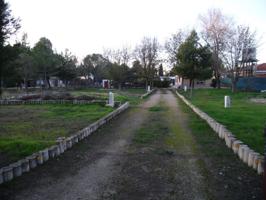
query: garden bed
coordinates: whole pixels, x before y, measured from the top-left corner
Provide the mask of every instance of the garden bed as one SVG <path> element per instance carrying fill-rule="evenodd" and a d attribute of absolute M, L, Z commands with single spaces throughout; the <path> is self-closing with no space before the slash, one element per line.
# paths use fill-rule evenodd
<path fill-rule="evenodd" d="M 66 104 L 47 104 L 45 105 L 8 105 L 0 106 L 0 167 L 8 164 L 23 157 L 27 156 L 39 150 L 43 149 L 56 143 L 56 139 L 59 137 L 66 137 L 89 125 L 114 110 L 113 108 L 104 106 L 100 104 L 84 104 L 80 105 Z"/>

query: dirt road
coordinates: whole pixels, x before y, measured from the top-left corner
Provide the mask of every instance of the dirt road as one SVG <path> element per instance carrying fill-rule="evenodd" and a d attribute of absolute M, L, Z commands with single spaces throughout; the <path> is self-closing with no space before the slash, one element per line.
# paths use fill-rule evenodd
<path fill-rule="evenodd" d="M 191 199 L 199 200 L 210 199 L 262 199 L 260 186 L 261 178 L 243 164 L 215 137 L 211 141 L 216 149 L 211 150 L 227 152 L 220 155 L 210 156 L 202 144 L 194 136 L 188 125 L 189 116 L 180 107 L 180 103 L 170 91 L 164 90 L 158 92 L 152 96 L 143 104 L 126 112 L 99 130 L 91 137 L 56 159 L 50 161 L 28 174 L 6 185 L 0 187 L 0 199 L 29 200 L 67 200 L 121 199 L 125 200 L 138 199 L 178 199 L 182 200 Z"/>

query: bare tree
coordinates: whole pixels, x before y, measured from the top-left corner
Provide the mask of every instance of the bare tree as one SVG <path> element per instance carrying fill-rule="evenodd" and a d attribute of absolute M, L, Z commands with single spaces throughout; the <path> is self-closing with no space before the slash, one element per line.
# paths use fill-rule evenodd
<path fill-rule="evenodd" d="M 257 49 L 256 32 L 251 32 L 250 27 L 246 26 L 240 25 L 233 31 L 226 44 L 226 50 L 223 54 L 223 61 L 227 70 L 230 75 L 231 80 L 232 84 L 232 92 L 236 92 L 236 85 L 240 75 L 243 70 L 245 66 L 245 63 L 248 61 L 249 57 L 248 50 L 251 49 Z"/>
<path fill-rule="evenodd" d="M 165 49 L 168 55 L 168 59 L 170 63 L 171 64 L 176 65 L 178 62 L 177 56 L 178 50 L 180 46 L 184 41 L 186 39 L 186 35 L 183 30 L 179 29 L 178 32 L 172 35 L 171 38 L 168 39 L 165 44 Z"/>
<path fill-rule="evenodd" d="M 125 46 L 121 49 L 114 50 L 112 49 L 104 49 L 104 51 L 103 56 L 111 62 L 113 63 L 117 63 L 119 65 L 123 64 L 128 65 L 129 61 L 131 57 L 131 54 L 130 47 Z"/>
<path fill-rule="evenodd" d="M 135 56 L 138 61 L 139 59 L 140 64 L 142 68 L 142 74 L 146 81 L 146 87 L 149 85 L 153 86 L 153 81 L 156 74 L 156 65 L 157 65 L 159 61 L 158 56 L 160 46 L 156 38 L 152 38 L 144 37 L 140 44 L 136 46 L 135 52 Z"/>
<path fill-rule="evenodd" d="M 219 9 L 211 9 L 204 15 L 200 15 L 199 18 L 201 22 L 202 28 L 201 34 L 203 39 L 210 46 L 212 53 L 212 67 L 214 74 L 214 76 L 217 82 L 217 87 L 220 88 L 220 82 L 221 74 L 223 69 L 222 60 L 222 56 L 225 50 L 227 41 L 232 34 L 232 30 L 233 24 L 232 19 L 222 14 L 221 10 Z"/>

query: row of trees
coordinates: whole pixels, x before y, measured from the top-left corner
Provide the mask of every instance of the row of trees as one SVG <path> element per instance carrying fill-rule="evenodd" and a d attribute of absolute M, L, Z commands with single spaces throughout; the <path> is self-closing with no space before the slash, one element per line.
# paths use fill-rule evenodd
<path fill-rule="evenodd" d="M 217 87 L 220 88 L 221 77 L 223 73 L 230 76 L 232 84 L 232 91 L 236 91 L 236 84 L 240 76 L 241 72 L 245 66 L 245 62 L 249 61 L 248 49 L 257 49 L 258 43 L 256 36 L 256 32 L 252 31 L 249 26 L 243 25 L 238 25 L 233 22 L 232 18 L 222 14 L 221 9 L 211 9 L 204 15 L 200 15 L 199 19 L 201 23 L 201 29 L 200 33 L 201 39 L 201 46 L 205 45 L 202 50 L 204 51 L 207 57 L 211 56 L 210 60 L 205 60 L 202 64 L 206 66 L 210 64 L 212 71 L 212 75 L 214 76 L 217 83 Z M 188 40 L 193 40 L 194 37 L 198 42 L 199 40 L 197 34 L 193 33 L 188 34 L 186 31 L 180 30 L 167 41 L 165 46 L 169 56 L 170 63 L 174 66 L 173 71 L 180 75 L 190 79 L 194 77 L 193 73 L 185 74 L 182 63 L 183 61 L 180 55 L 184 50 L 184 46 L 188 45 L 187 48 L 189 48 Z M 209 70 L 205 71 L 205 70 L 198 68 L 202 73 L 203 80 L 209 72 Z"/>
<path fill-rule="evenodd" d="M 124 48 L 121 50 L 105 50 L 104 54 L 92 54 L 85 56 L 81 63 L 77 63 L 77 58 L 68 50 L 62 53 L 58 53 L 54 51 L 50 40 L 43 37 L 31 48 L 27 41 L 27 36 L 25 33 L 20 42 L 18 42 L 12 46 L 8 45 L 4 46 L 3 50 L 5 57 L 2 61 L 2 83 L 8 87 L 22 84 L 25 86 L 26 90 L 30 80 L 43 80 L 43 86 L 50 88 L 50 77 L 57 77 L 64 82 L 66 86 L 71 83 L 73 84 L 75 80 L 82 78 L 86 84 L 99 85 L 103 79 L 111 79 L 116 87 L 121 88 L 126 82 L 131 84 L 138 85 L 142 84 L 151 85 L 158 74 L 157 66 L 159 62 L 158 57 L 159 45 L 156 39 L 146 38 L 137 46 L 134 52 L 134 57 L 135 59 L 129 68 L 133 55 L 129 48 Z M 163 69 L 161 65 L 160 69 L 160 73 L 162 76 Z"/>
<path fill-rule="evenodd" d="M 104 55 L 96 54 L 87 55 L 79 64 L 77 58 L 67 50 L 63 53 L 58 53 L 54 51 L 50 40 L 44 37 L 37 42 L 32 49 L 27 42 L 27 36 L 25 33 L 21 41 L 13 45 L 6 44 L 7 39 L 20 28 L 20 20 L 13 17 L 7 3 L 3 0 L 0 0 L 0 89 L 4 86 L 17 86 L 23 84 L 27 90 L 28 84 L 30 80 L 42 80 L 45 87 L 50 87 L 50 83 L 49 79 L 54 75 L 64 81 L 65 85 L 78 78 L 82 77 L 95 83 L 100 83 L 102 79 L 112 79 L 119 88 L 126 82 L 139 83 L 145 82 L 147 85 L 152 83 L 157 73 L 156 66 L 158 63 L 158 55 L 159 45 L 156 39 L 144 38 L 141 44 L 137 46 L 134 55 L 136 56 L 131 68 L 129 66 L 129 60 L 132 60 L 132 55 L 127 47 L 120 50 L 106 50 Z M 160 73 L 162 75 L 162 65 Z"/>
<path fill-rule="evenodd" d="M 50 87 L 49 80 L 52 76 L 58 77 L 67 85 L 77 79 L 82 78 L 94 84 L 100 83 L 102 79 L 111 79 L 118 88 L 127 82 L 136 84 L 143 83 L 147 85 L 153 85 L 154 80 L 160 75 L 163 75 L 162 60 L 159 55 L 162 49 L 156 38 L 150 38 L 146 37 L 137 45 L 133 51 L 126 47 L 120 50 L 105 50 L 103 54 L 92 54 L 88 55 L 78 64 L 77 59 L 68 49 L 61 53 L 54 51 L 50 40 L 43 37 L 31 48 L 27 41 L 27 35 L 25 34 L 20 42 L 13 45 L 5 45 L 5 40 L 19 28 L 19 20 L 11 16 L 11 12 L 4 0 L 0 0 L 0 81 L 1 85 L 12 86 L 23 82 L 27 90 L 29 80 L 43 80 L 44 87 Z M 195 80 L 204 80 L 214 76 L 217 81 L 218 88 L 220 88 L 220 79 L 222 74 L 226 71 L 231 74 L 232 82 L 232 89 L 235 90 L 237 81 L 246 56 L 243 53 L 245 49 L 256 47 L 256 36 L 254 32 L 251 32 L 249 26 L 241 26 L 235 25 L 229 17 L 223 15 L 219 9 L 212 9 L 206 14 L 199 17 L 202 25 L 200 35 L 194 30 L 187 32 L 180 30 L 165 42 L 165 49 L 169 57 L 168 61 L 173 68 L 171 72 L 189 80 L 192 88 Z"/>
<path fill-rule="evenodd" d="M 3 47 L 3 52 L 5 57 L 2 61 L 2 82 L 7 86 L 12 86 L 24 83 L 26 89 L 30 80 L 43 80 L 43 84 L 47 87 L 50 87 L 49 80 L 51 76 L 57 76 L 67 84 L 67 82 L 75 77 L 77 59 L 67 50 L 63 53 L 58 54 L 54 52 L 52 48 L 52 44 L 49 39 L 45 38 L 41 38 L 35 45 L 32 49 L 27 42 L 27 36 L 28 35 L 24 34 L 22 40 L 13 45 L 7 45 Z"/>

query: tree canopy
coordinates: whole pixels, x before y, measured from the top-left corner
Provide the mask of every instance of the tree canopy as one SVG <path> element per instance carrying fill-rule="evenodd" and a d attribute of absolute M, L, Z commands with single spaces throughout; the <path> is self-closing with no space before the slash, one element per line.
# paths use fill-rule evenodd
<path fill-rule="evenodd" d="M 211 63 L 211 53 L 208 47 L 206 46 L 202 46 L 199 42 L 199 38 L 195 30 L 194 29 L 186 39 L 185 42 L 180 45 L 177 55 L 178 61 L 179 59 L 179 64 L 176 65 L 176 72 L 181 76 L 190 80 L 190 86 L 193 87 L 194 85 L 194 81 L 195 79 L 200 80 L 205 80 L 211 77 L 212 76 Z"/>

